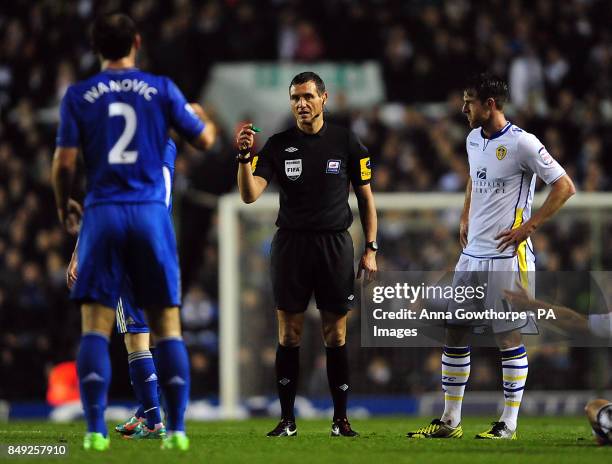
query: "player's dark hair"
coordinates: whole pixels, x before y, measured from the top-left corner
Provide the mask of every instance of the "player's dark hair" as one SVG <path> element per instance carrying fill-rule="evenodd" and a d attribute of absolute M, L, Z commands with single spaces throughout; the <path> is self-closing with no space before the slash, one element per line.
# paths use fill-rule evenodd
<path fill-rule="evenodd" d="M 110 60 L 117 60 L 129 55 L 134 39 L 137 34 L 135 22 L 127 15 L 122 13 L 112 13 L 99 16 L 94 21 L 91 31 L 91 40 L 92 46 L 95 52 L 100 54 L 104 58 Z"/>
<path fill-rule="evenodd" d="M 504 105 L 509 99 L 509 93 L 507 83 L 499 77 L 488 73 L 480 73 L 469 78 L 464 89 L 468 94 L 477 97 L 483 104 L 489 98 L 493 98 L 498 108 L 502 110 Z"/>
<path fill-rule="evenodd" d="M 289 87 L 290 90 L 291 86 L 303 84 L 308 82 L 313 81 L 316 87 L 318 95 L 322 95 L 326 90 L 325 85 L 323 81 L 319 75 L 313 72 L 308 71 L 297 74 L 292 80 Z"/>

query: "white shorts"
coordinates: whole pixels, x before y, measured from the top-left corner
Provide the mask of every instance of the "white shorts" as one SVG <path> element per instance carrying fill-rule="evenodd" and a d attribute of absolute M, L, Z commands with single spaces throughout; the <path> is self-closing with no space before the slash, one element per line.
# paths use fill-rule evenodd
<path fill-rule="evenodd" d="M 463 286 L 468 287 L 480 287 L 485 289 L 485 297 L 462 301 L 450 300 L 448 309 L 453 315 L 458 314 L 457 310 L 462 309 L 464 314 L 469 312 L 482 314 L 488 310 L 498 313 L 507 313 L 508 317 L 504 318 L 491 317 L 481 318 L 476 317 L 467 319 L 455 317 L 448 321 L 449 325 L 456 326 L 478 327 L 489 328 L 494 333 L 500 333 L 520 329 L 522 333 L 531 334 L 538 333 L 533 317 L 526 315 L 522 318 L 517 318 L 516 313 L 522 308 L 512 308 L 504 296 L 503 290 L 517 291 L 522 286 L 532 298 L 535 294 L 535 261 L 530 253 L 507 258 L 477 258 L 462 254 L 455 268 L 455 273 L 453 279 L 453 287 Z M 487 329 L 473 330 L 478 333 Z M 512 319 L 511 313 L 515 313 L 515 320 Z"/>

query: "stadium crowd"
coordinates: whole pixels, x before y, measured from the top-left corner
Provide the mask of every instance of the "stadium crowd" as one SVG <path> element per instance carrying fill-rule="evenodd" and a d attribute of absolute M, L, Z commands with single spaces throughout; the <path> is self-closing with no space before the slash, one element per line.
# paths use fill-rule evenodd
<path fill-rule="evenodd" d="M 351 108 L 338 94 L 330 97 L 337 104 L 327 118 L 352 127 L 373 155 L 375 192 L 418 191 L 462 192 L 468 177 L 464 143 L 468 127 L 461 113 L 461 76 L 486 68 L 508 78 L 511 90 L 510 120 L 538 135 L 583 191 L 610 191 L 612 159 L 603 155 L 612 149 L 612 13 L 605 0 L 535 1 L 366 1 L 330 0 L 325 2 L 220 0 L 216 1 L 91 1 L 13 0 L 0 6 L 0 379 L 0 399 L 44 399 L 47 371 L 54 363 L 74 358 L 80 314 L 68 298 L 64 272 L 75 241 L 59 228 L 49 178 L 59 102 L 69 83 L 96 72 L 98 64 L 87 42 L 87 27 L 96 13 L 117 8 L 129 12 L 140 25 L 146 44 L 140 55 L 140 68 L 171 76 L 191 101 L 197 99 L 213 63 L 227 61 L 378 61 L 382 67 L 387 101 L 376 108 Z M 235 188 L 233 135 L 225 128 L 212 152 L 201 154 L 182 146 L 175 176 L 175 220 L 179 232 L 184 294 L 183 320 L 192 360 L 194 397 L 217 393 L 218 278 L 215 197 Z M 380 217 L 380 269 L 435 269 L 451 267 L 459 253 L 455 223 L 411 229 L 417 221 L 403 222 L 391 214 Z M 375 385 L 364 392 L 414 392 L 438 389 L 438 366 L 427 350 L 409 357 L 382 350 L 365 354 L 358 349 L 358 325 L 353 327 L 352 363 L 361 363 L 361 385 Z M 589 223 L 578 218 L 562 227 L 547 227 L 534 238 L 540 269 L 588 269 L 593 265 Z M 531 368 L 530 388 L 590 388 L 588 375 L 577 375 L 584 352 L 561 347 L 534 353 L 532 362 L 546 369 Z M 268 283 L 256 282 L 242 294 L 244 308 L 259 312 L 260 320 L 270 316 Z M 127 365 L 122 344 L 114 343 L 113 362 L 116 367 L 111 396 L 128 397 Z M 497 386 L 493 356 L 473 378 L 483 390 Z M 305 364 L 321 368 L 306 381 L 315 395 L 323 385 L 315 374 L 325 368 L 316 352 Z M 612 242 L 604 239 L 598 265 L 605 269 L 612 268 Z M 258 356 L 261 365 L 270 367 L 274 357 L 267 351 L 251 353 L 242 353 L 245 365 Z M 253 259 L 255 268 L 265 266 L 265 245 Z M 612 222 L 608 216 L 602 235 L 612 234 Z M 443 111 L 427 111 L 433 101 Z"/>

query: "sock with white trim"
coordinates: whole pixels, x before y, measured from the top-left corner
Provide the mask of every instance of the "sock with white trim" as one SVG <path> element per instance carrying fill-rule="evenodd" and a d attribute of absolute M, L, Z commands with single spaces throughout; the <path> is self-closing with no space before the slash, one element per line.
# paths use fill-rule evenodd
<path fill-rule="evenodd" d="M 471 360 L 470 347 L 453 347 L 445 346 L 443 350 L 442 359 L 442 387 L 445 393 L 445 405 L 444 412 L 441 417 L 441 421 L 446 423 L 452 427 L 457 427 L 461 421 L 461 410 L 465 387 L 469 379 Z"/>
<path fill-rule="evenodd" d="M 503 412 L 499 420 L 501 422 L 505 422 L 507 427 L 512 430 L 516 430 L 519 409 L 521 403 L 528 372 L 528 361 L 525 346 L 521 345 L 505 350 L 500 350 L 501 356 L 504 395 L 505 399 Z"/>
<path fill-rule="evenodd" d="M 149 429 L 153 429 L 157 424 L 161 423 L 161 418 L 158 393 L 158 380 L 152 355 L 149 350 L 134 352 L 128 355 L 129 369 L 130 377 L 137 397 L 141 402 L 143 414 L 146 419 L 146 424 Z"/>

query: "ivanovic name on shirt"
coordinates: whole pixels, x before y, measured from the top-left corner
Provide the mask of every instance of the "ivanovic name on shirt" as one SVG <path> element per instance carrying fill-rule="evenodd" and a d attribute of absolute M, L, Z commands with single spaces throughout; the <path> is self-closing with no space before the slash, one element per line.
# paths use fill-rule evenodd
<path fill-rule="evenodd" d="M 121 80 L 110 80 L 107 84 L 103 82 L 99 82 L 84 93 L 83 98 L 90 103 L 93 103 L 105 93 L 114 92 L 134 92 L 144 97 L 145 100 L 150 101 L 152 100 L 152 96 L 158 94 L 158 90 L 143 80 L 135 79 L 123 79 Z"/>

